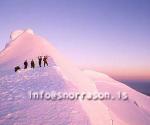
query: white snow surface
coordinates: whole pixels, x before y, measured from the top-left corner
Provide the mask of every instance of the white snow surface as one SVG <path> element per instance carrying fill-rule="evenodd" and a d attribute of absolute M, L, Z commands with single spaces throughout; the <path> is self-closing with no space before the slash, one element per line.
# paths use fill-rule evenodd
<path fill-rule="evenodd" d="M 9 44 L 0 54 L 0 120 L 0 125 L 149 125 L 150 121 L 150 98 L 147 96 L 140 93 L 117 81 L 102 73 L 90 70 L 81 70 L 74 64 L 70 62 L 54 47 L 48 41 L 41 37 L 34 34 L 32 29 L 24 31 L 20 30 L 13 33 L 12 38 Z M 38 90 L 70 92 L 74 91 L 83 92 L 110 92 L 114 97 L 119 91 L 128 93 L 129 100 L 96 100 L 98 101 L 90 100 L 75 100 L 71 101 L 67 100 L 55 101 L 50 100 L 48 101 L 43 100 L 39 101 L 30 100 L 28 96 L 28 91 L 32 91 L 30 90 L 38 91 Z M 23 63 L 26 58 L 29 62 L 33 58 L 36 62 L 36 68 L 34 69 L 22 70 L 16 73 L 14 72 L 14 68 L 17 64 L 23 69 Z M 38 66 L 37 58 L 40 54 L 42 56 L 49 55 L 49 66 L 40 68 Z"/>
<path fill-rule="evenodd" d="M 31 29 L 28 29 L 24 30 L 17 30 L 11 33 L 10 38 L 12 40 L 14 40 L 18 37 L 23 33 L 25 32 L 29 33 L 33 35 L 34 33 L 35 32 Z"/>

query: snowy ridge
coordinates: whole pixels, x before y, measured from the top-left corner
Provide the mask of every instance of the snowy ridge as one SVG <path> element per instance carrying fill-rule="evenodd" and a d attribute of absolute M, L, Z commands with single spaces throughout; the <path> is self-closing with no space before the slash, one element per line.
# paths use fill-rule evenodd
<path fill-rule="evenodd" d="M 10 38 L 10 40 L 7 44 L 6 42 L 5 48 L 1 51 L 0 52 L 1 54 L 5 49 L 9 48 L 9 45 L 10 47 L 13 42 L 14 41 L 18 38 L 24 33 L 26 32 L 27 33 L 34 35 L 34 31 L 31 29 L 29 28 L 25 30 L 17 30 L 11 33 Z"/>
<path fill-rule="evenodd" d="M 11 33 L 10 38 L 11 42 L 12 41 L 18 38 L 22 33 L 26 32 L 30 34 L 34 35 L 34 31 L 31 29 L 27 29 L 25 30 L 17 30 Z"/>
<path fill-rule="evenodd" d="M 0 53 L 0 96 L 1 94 L 0 103 L 0 124 L 9 124 L 11 123 L 15 125 L 34 125 L 32 124 L 41 125 L 81 125 L 149 125 L 150 119 L 150 111 L 149 107 L 150 103 L 150 98 L 138 92 L 115 80 L 104 74 L 90 70 L 86 70 L 82 71 L 74 64 L 70 62 L 57 51 L 57 49 L 43 38 L 34 34 L 32 30 L 26 30 L 28 31 L 21 34 L 21 31 L 13 35 L 14 40 L 7 48 Z M 27 95 L 28 91 L 33 90 L 42 90 L 40 89 L 46 90 L 65 91 L 94 92 L 103 91 L 103 92 L 107 91 L 114 95 L 119 91 L 128 93 L 129 100 L 123 101 L 118 100 L 94 101 L 83 100 L 73 101 L 33 101 L 29 100 Z M 29 61 L 34 58 L 36 65 L 35 69 L 22 70 L 18 73 L 14 73 L 13 69 L 15 65 L 20 65 L 21 69 L 23 66 L 23 62 L 26 58 Z M 40 55 L 49 55 L 49 67 L 45 67 L 39 68 L 38 66 L 37 57 Z M 18 105 L 16 108 L 16 104 Z"/>

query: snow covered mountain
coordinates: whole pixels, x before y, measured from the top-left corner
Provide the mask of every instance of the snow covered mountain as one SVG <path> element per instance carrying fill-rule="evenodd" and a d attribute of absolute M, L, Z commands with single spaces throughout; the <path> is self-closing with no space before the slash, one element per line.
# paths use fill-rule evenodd
<path fill-rule="evenodd" d="M 0 119 L 0 125 L 149 125 L 150 121 L 150 98 L 147 96 L 142 94 L 115 80 L 104 74 L 90 70 L 80 70 L 76 65 L 71 63 L 52 45 L 43 38 L 35 34 L 30 28 L 26 30 L 17 30 L 11 34 L 10 41 L 6 46 L 4 50 L 0 52 Z M 112 95 L 116 95 L 117 92 L 127 92 L 129 99 L 127 100 L 120 100 L 116 99 L 106 100 L 71 100 L 73 101 L 65 100 L 59 100 L 55 101 L 51 100 L 48 101 L 44 100 L 30 100 L 28 96 L 28 91 L 39 91 L 41 90 L 47 91 L 74 92 L 99 92 L 99 91 L 103 92 L 107 91 Z M 22 69 L 22 70 L 16 73 L 14 71 L 14 67 L 18 65 L 23 68 L 23 63 L 26 59 L 30 62 L 33 58 L 36 62 L 36 67 L 34 70 L 29 68 L 26 70 Z M 49 66 L 40 68 L 38 66 L 37 58 L 40 54 L 41 56 L 48 55 L 49 57 Z"/>

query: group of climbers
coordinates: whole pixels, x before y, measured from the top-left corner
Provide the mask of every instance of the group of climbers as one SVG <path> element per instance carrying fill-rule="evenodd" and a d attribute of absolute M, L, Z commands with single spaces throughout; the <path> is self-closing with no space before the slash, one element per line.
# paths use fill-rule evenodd
<path fill-rule="evenodd" d="M 47 65 L 48 67 L 48 63 L 47 59 L 48 61 L 48 56 L 44 56 L 42 59 L 42 56 L 39 56 L 38 59 L 39 67 L 43 66 L 42 65 L 42 61 L 43 59 L 44 67 Z M 28 61 L 26 59 L 24 62 L 24 69 L 27 69 L 28 67 Z M 31 64 L 31 68 L 33 68 L 34 70 L 35 66 L 35 63 L 33 59 L 32 59 L 30 63 Z M 19 66 L 16 66 L 15 68 L 15 72 L 16 72 L 21 69 Z"/>

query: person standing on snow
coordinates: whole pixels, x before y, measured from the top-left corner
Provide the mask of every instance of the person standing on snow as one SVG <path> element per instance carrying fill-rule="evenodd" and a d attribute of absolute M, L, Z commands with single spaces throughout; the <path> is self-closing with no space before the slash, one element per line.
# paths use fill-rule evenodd
<path fill-rule="evenodd" d="M 31 64 L 31 68 L 35 69 L 33 68 L 35 68 L 35 64 L 32 58 Z"/>
<path fill-rule="evenodd" d="M 27 59 L 26 61 L 25 59 L 24 65 L 24 69 L 27 69 L 28 65 Z"/>
<path fill-rule="evenodd" d="M 38 58 L 39 66 L 41 67 L 42 60 L 42 56 L 39 56 Z"/>
<path fill-rule="evenodd" d="M 46 64 L 48 67 L 48 62 L 47 61 L 48 57 L 46 56 L 45 55 L 43 59 L 44 63 L 44 68 Z"/>

